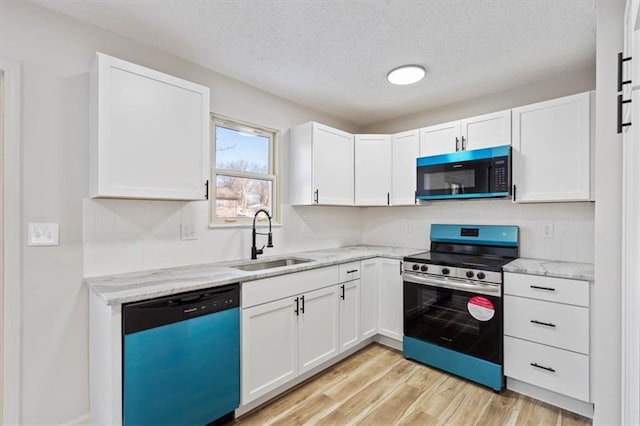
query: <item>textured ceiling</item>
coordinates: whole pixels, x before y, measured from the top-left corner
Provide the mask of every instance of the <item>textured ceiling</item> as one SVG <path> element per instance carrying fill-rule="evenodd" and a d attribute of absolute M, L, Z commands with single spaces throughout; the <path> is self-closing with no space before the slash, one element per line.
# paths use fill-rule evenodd
<path fill-rule="evenodd" d="M 596 20 L 596 0 L 428 1 L 373 1 L 299 0 L 295 1 L 113 0 L 32 0 L 37 4 L 128 37 L 303 105 L 340 117 L 359 125 L 371 124 L 422 110 L 524 85 L 574 71 L 595 68 Z M 405 63 L 421 64 L 427 68 L 427 77 L 416 85 L 399 87 L 386 82 L 386 73 L 392 68 Z"/>

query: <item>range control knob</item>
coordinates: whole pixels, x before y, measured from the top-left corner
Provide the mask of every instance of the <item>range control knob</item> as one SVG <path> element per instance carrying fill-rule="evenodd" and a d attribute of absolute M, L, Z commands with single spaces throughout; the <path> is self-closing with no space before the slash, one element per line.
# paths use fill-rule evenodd
<path fill-rule="evenodd" d="M 420 268 L 421 271 L 423 272 L 427 272 L 428 270 L 428 266 L 426 265 L 422 265 Z"/>
<path fill-rule="evenodd" d="M 473 271 L 467 271 L 466 273 L 466 277 L 471 278 L 473 278 L 475 274 L 474 273 Z"/>
<path fill-rule="evenodd" d="M 415 264 L 412 265 L 412 270 L 417 271 L 419 269 L 419 265 Z"/>
<path fill-rule="evenodd" d="M 486 277 L 485 273 L 481 272 L 480 271 L 477 275 L 477 278 L 481 280 L 482 280 Z"/>
<path fill-rule="evenodd" d="M 448 275 L 450 272 L 451 271 L 447 268 L 443 268 L 442 270 L 442 274 L 444 275 Z"/>

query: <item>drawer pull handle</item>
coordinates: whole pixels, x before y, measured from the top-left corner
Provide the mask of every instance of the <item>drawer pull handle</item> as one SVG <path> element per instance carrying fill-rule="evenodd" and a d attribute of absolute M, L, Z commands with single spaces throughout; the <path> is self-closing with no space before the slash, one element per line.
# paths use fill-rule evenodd
<path fill-rule="evenodd" d="M 347 273 L 348 274 L 354 273 L 359 271 L 356 269 L 353 270 L 348 270 Z"/>
<path fill-rule="evenodd" d="M 535 324 L 542 325 L 555 328 L 556 326 L 555 324 L 551 323 L 543 322 L 536 320 L 530 320 L 530 322 Z"/>
<path fill-rule="evenodd" d="M 555 288 L 530 285 L 530 288 L 534 289 L 550 291 L 556 291 L 556 289 Z"/>
<path fill-rule="evenodd" d="M 556 370 L 550 367 L 548 367 L 542 366 L 536 363 L 530 363 L 531 366 L 548 371 L 553 372 L 554 372 L 555 374 Z"/>

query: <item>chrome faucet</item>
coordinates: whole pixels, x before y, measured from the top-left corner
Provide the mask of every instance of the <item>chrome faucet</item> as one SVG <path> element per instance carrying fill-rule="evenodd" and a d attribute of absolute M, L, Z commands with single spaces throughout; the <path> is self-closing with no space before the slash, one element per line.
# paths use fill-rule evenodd
<path fill-rule="evenodd" d="M 267 235 L 268 238 L 266 248 L 273 248 L 272 236 L 271 223 L 271 217 L 266 209 L 259 209 L 255 214 L 253 219 L 252 240 L 251 255 L 251 259 L 257 259 L 257 255 L 263 254 L 264 244 L 261 249 L 257 249 L 256 242 L 256 235 Z M 259 213 L 265 213 L 269 221 L 269 230 L 268 234 L 256 232 L 256 219 Z"/>

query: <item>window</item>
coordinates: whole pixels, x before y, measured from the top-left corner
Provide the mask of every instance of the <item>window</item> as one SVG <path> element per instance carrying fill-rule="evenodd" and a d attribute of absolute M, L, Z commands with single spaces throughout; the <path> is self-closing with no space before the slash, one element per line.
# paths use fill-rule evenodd
<path fill-rule="evenodd" d="M 212 162 L 211 181 L 215 183 L 212 189 L 211 212 L 211 224 L 240 224 L 252 222 L 255 212 L 260 209 L 268 210 L 275 222 L 279 222 L 279 212 L 276 158 L 277 131 L 212 114 L 212 140 L 213 147 L 211 151 L 213 156 Z"/>

